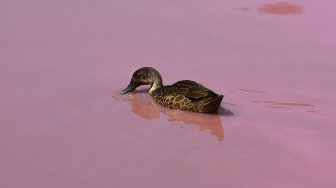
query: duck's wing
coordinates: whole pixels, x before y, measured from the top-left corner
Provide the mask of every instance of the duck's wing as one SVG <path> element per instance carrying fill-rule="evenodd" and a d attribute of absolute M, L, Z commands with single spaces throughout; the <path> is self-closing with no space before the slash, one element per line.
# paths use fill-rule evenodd
<path fill-rule="evenodd" d="M 179 81 L 172 85 L 176 86 L 174 85 L 183 86 L 190 86 L 188 87 L 193 86 L 205 87 L 199 83 L 195 82 L 196 81 L 186 80 L 181 80 L 183 81 Z"/>
<path fill-rule="evenodd" d="M 200 100 L 206 97 L 214 97 L 218 96 L 218 95 L 209 89 L 198 83 L 193 81 L 187 80 L 183 80 L 181 81 L 175 83 L 175 84 L 168 86 L 162 88 L 161 93 L 162 95 L 166 95 L 181 96 L 185 97 L 192 101 L 195 101 Z"/>

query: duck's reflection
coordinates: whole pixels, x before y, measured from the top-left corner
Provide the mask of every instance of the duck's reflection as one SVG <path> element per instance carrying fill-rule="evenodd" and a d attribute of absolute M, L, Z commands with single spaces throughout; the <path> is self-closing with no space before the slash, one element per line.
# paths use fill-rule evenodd
<path fill-rule="evenodd" d="M 161 106 L 155 103 L 151 98 L 140 91 L 141 92 L 135 92 L 128 96 L 132 97 L 131 98 L 130 103 L 132 106 L 132 111 L 139 116 L 146 119 L 152 119 L 159 118 L 161 113 L 167 115 L 169 121 L 181 121 L 186 124 L 194 125 L 201 131 L 205 130 L 209 130 L 211 134 L 215 136 L 219 142 L 224 142 L 224 132 L 221 121 L 220 116 L 223 115 L 230 115 L 231 112 L 222 108 L 221 108 L 217 114 L 206 114 L 190 112 L 177 110 L 172 110 Z"/>

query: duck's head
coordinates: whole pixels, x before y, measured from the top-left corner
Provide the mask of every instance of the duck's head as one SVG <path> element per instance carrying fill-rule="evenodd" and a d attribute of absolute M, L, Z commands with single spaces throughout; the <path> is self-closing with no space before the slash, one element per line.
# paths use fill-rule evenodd
<path fill-rule="evenodd" d="M 151 95 L 151 92 L 160 87 L 162 87 L 162 79 L 158 71 L 151 67 L 144 67 L 137 70 L 133 73 L 132 78 L 129 84 L 121 93 L 121 94 L 125 94 L 132 91 L 138 87 L 142 85 L 151 85 L 149 92 Z"/>

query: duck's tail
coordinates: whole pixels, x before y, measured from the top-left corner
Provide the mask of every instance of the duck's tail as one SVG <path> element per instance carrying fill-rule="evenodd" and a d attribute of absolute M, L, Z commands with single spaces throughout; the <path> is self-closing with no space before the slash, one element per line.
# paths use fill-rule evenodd
<path fill-rule="evenodd" d="M 200 110 L 200 112 L 208 113 L 212 113 L 217 111 L 219 108 L 222 100 L 224 96 L 222 95 L 218 95 L 217 97 L 213 99 L 208 101 L 203 105 L 202 106 Z"/>

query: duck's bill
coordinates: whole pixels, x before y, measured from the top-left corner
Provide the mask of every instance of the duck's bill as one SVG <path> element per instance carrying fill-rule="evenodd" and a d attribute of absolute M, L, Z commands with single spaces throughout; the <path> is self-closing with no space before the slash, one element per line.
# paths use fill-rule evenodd
<path fill-rule="evenodd" d="M 125 94 L 128 93 L 132 91 L 137 87 L 136 84 L 132 83 L 130 83 L 121 93 L 121 94 Z"/>

